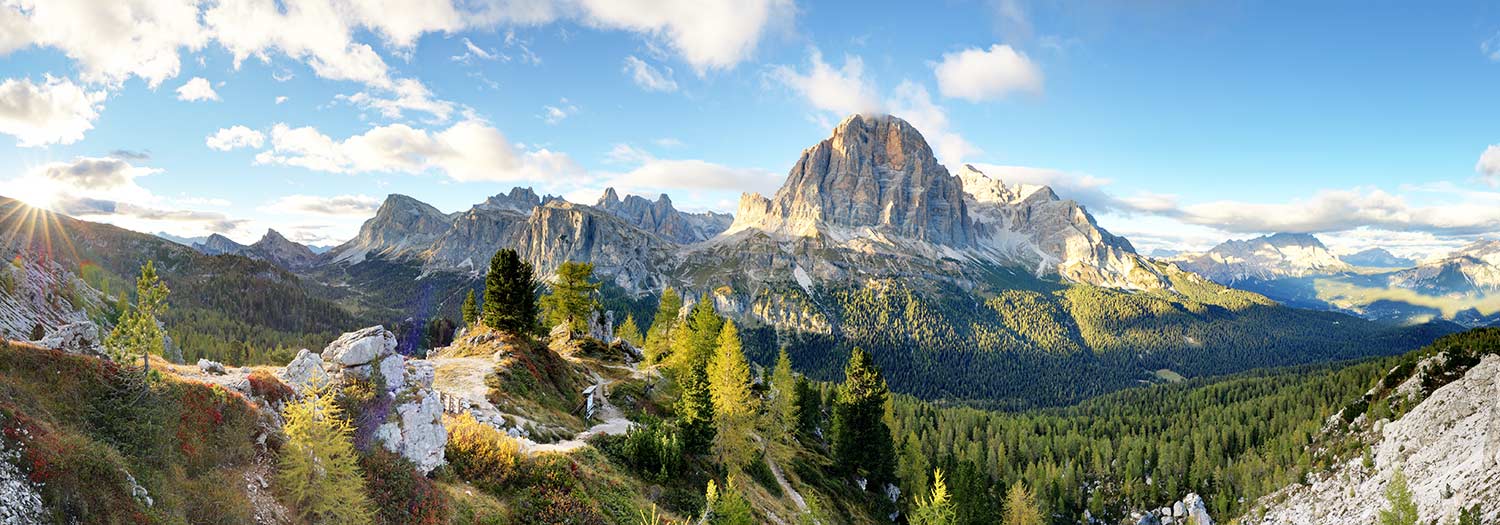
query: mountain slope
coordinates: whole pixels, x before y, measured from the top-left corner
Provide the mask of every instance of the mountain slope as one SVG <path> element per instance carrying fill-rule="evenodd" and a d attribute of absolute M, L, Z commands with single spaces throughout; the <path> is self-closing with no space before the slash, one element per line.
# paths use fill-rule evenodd
<path fill-rule="evenodd" d="M 1313 235 L 1278 233 L 1243 241 L 1230 240 L 1220 244 L 1204 254 L 1181 255 L 1171 260 L 1186 270 L 1192 271 L 1221 284 L 1234 285 L 1243 281 L 1262 281 L 1280 278 L 1340 273 L 1351 270 L 1349 264 L 1335 256 Z"/>
<path fill-rule="evenodd" d="M 612 213 L 637 227 L 679 244 L 691 244 L 712 238 L 728 228 L 732 221 L 732 216 L 713 212 L 699 213 L 687 213 L 676 210 L 667 194 L 661 194 L 654 202 L 635 195 L 628 195 L 621 199 L 613 188 L 608 188 L 593 207 Z"/>
<path fill-rule="evenodd" d="M 1406 268 L 1416 264 L 1416 260 L 1397 256 L 1383 248 L 1376 247 L 1366 249 L 1356 253 L 1339 256 L 1342 261 L 1353 266 L 1371 268 Z"/>

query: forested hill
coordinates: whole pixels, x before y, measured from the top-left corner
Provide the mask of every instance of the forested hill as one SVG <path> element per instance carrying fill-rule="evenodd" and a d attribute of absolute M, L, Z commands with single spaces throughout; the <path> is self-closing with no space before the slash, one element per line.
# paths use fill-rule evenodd
<path fill-rule="evenodd" d="M 332 293 L 270 263 L 235 255 L 207 256 L 187 247 L 153 236 L 109 225 L 85 221 L 34 208 L 13 199 L 0 197 L 0 255 L 7 261 L 18 258 L 48 259 L 110 298 L 106 326 L 119 314 L 121 296 L 133 301 L 135 277 L 147 261 L 153 261 L 171 292 L 171 305 L 163 322 L 185 361 L 191 362 L 200 357 L 238 364 L 285 363 L 299 348 L 319 346 L 356 322 L 342 306 L 321 297 Z"/>

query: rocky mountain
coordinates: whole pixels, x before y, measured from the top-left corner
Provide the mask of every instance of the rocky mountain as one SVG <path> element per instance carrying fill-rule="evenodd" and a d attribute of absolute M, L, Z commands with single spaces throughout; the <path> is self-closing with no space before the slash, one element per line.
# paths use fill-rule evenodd
<path fill-rule="evenodd" d="M 205 236 L 195 237 L 185 237 L 171 234 L 166 232 L 158 231 L 154 235 L 161 238 L 172 241 L 181 245 L 190 247 L 196 244 L 203 243 L 209 238 Z"/>
<path fill-rule="evenodd" d="M 248 254 L 253 258 L 260 258 L 274 263 L 284 268 L 300 268 L 312 265 L 317 261 L 318 257 L 309 247 L 289 240 L 273 229 L 269 229 L 261 239 L 248 247 Z"/>
<path fill-rule="evenodd" d="M 1414 268 L 1394 273 L 1388 280 L 1392 286 L 1440 296 L 1457 295 L 1482 296 L 1500 291 L 1500 240 L 1479 240 L 1438 260 L 1426 262 Z"/>
<path fill-rule="evenodd" d="M 1340 256 L 1341 261 L 1353 266 L 1371 268 L 1407 268 L 1416 264 L 1416 260 L 1397 256 L 1383 248 L 1376 247 L 1367 249 L 1351 254 Z"/>
<path fill-rule="evenodd" d="M 243 255 L 247 253 L 248 247 L 230 239 L 223 235 L 214 233 L 200 243 L 195 243 L 190 246 L 205 255 L 217 255 L 226 254 Z"/>
<path fill-rule="evenodd" d="M 405 195 L 390 194 L 374 216 L 362 225 L 356 237 L 326 253 L 325 258 L 334 262 L 358 263 L 373 255 L 388 258 L 398 258 L 418 257 L 451 229 L 454 217 L 443 213 L 430 205 Z"/>
<path fill-rule="evenodd" d="M 1316 237 L 1310 234 L 1277 233 L 1272 235 L 1246 240 L 1229 240 L 1202 254 L 1183 254 L 1171 260 L 1180 266 L 1221 284 L 1232 285 L 1245 281 L 1258 281 L 1344 272 L 1351 269 L 1350 264 L 1333 255 Z"/>
<path fill-rule="evenodd" d="M 729 227 L 733 219 L 731 215 L 712 212 L 698 213 L 689 213 L 676 210 L 667 194 L 660 194 L 655 202 L 636 195 L 627 195 L 622 200 L 613 188 L 608 188 L 594 206 L 617 216 L 637 227 L 656 234 L 666 240 L 681 244 L 690 244 L 703 241 L 718 235 Z"/>

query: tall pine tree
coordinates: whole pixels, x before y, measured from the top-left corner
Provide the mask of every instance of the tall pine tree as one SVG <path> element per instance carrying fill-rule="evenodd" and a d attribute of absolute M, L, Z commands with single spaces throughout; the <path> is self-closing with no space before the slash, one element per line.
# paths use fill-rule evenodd
<path fill-rule="evenodd" d="M 591 314 L 599 307 L 597 294 L 601 284 L 593 281 L 593 263 L 566 261 L 557 270 L 557 280 L 551 287 L 551 292 L 542 299 L 549 327 L 565 324 L 574 332 L 587 332 Z"/>
<path fill-rule="evenodd" d="M 653 321 L 646 334 L 644 352 L 646 360 L 652 363 L 659 362 L 670 354 L 671 337 L 679 321 L 679 314 L 683 303 L 681 298 L 672 287 L 667 287 L 662 293 Z"/>
<path fill-rule="evenodd" d="M 147 261 L 142 267 L 137 283 L 137 302 L 135 308 L 127 309 L 114 329 L 104 341 L 104 345 L 113 360 L 126 363 L 140 356 L 144 370 L 149 371 L 149 356 L 153 354 L 162 355 L 165 350 L 165 333 L 158 320 L 166 314 L 168 287 L 158 278 L 153 261 Z"/>
<path fill-rule="evenodd" d="M 797 401 L 797 386 L 796 377 L 792 370 L 787 350 L 783 347 L 780 351 L 770 379 L 770 406 L 767 412 L 770 417 L 770 428 L 782 431 L 778 434 L 788 443 L 794 439 L 800 421 L 799 408 Z"/>
<path fill-rule="evenodd" d="M 517 252 L 511 249 L 501 249 L 492 258 L 486 280 L 483 315 L 483 324 L 494 329 L 525 335 L 534 332 L 537 321 L 536 284 L 531 264 L 521 260 Z"/>
<path fill-rule="evenodd" d="M 700 454 L 709 452 L 715 440 L 714 409 L 710 387 L 705 366 L 693 366 L 679 377 L 682 391 L 675 408 L 678 426 L 681 431 L 684 451 L 691 453 Z"/>
<path fill-rule="evenodd" d="M 466 297 L 461 307 L 461 313 L 465 327 L 472 329 L 479 317 L 479 310 L 476 304 L 475 297 L 473 290 L 469 290 Z"/>
<path fill-rule="evenodd" d="M 845 369 L 845 381 L 838 387 L 833 407 L 833 453 L 836 465 L 846 474 L 861 476 L 867 479 L 869 489 L 880 491 L 884 484 L 894 482 L 895 453 L 893 440 L 889 429 L 883 418 L 888 391 L 887 385 L 880 371 L 865 351 L 855 347 Z"/>
<path fill-rule="evenodd" d="M 751 390 L 749 365 L 744 356 L 737 329 L 731 320 L 723 324 L 716 352 L 710 365 L 709 378 L 716 430 L 714 450 L 721 465 L 731 472 L 744 468 L 753 458 L 753 446 L 752 433 L 759 402 Z"/>

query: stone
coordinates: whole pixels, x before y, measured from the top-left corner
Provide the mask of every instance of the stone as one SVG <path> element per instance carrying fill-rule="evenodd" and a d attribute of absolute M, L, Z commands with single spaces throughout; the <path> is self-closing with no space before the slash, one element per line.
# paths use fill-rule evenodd
<path fill-rule="evenodd" d="M 214 375 L 225 375 L 227 372 L 224 366 L 220 363 L 202 358 L 200 358 L 196 364 L 202 373 Z"/>
<path fill-rule="evenodd" d="M 396 406 L 391 418 L 377 428 L 375 436 L 387 450 L 400 454 L 412 462 L 418 471 L 424 475 L 446 463 L 444 453 L 448 437 L 443 421 L 443 408 L 435 392 L 426 390 L 420 392 L 411 400 Z"/>
<path fill-rule="evenodd" d="M 324 363 L 320 354 L 311 352 L 307 349 L 301 349 L 294 359 L 283 368 L 280 374 L 282 381 L 299 393 L 304 392 L 309 386 L 318 385 L 325 385 L 329 383 L 330 377 L 324 369 Z"/>
<path fill-rule="evenodd" d="M 384 380 L 386 389 L 389 390 L 396 390 L 405 384 L 405 364 L 406 360 L 404 356 L 397 354 L 393 354 L 382 359 L 379 364 L 378 368 Z"/>
<path fill-rule="evenodd" d="M 1186 517 L 1186 512 L 1184 502 L 1180 501 L 1173 504 L 1172 509 L 1171 515 L 1178 518 Z"/>
<path fill-rule="evenodd" d="M 394 353 L 397 345 L 397 339 L 393 333 L 378 325 L 351 332 L 345 333 L 328 345 L 321 354 L 324 360 L 346 367 L 365 365 Z"/>
<path fill-rule="evenodd" d="M 70 353 L 103 357 L 105 353 L 100 342 L 98 326 L 89 321 L 78 321 L 63 325 L 53 331 L 36 343 L 40 346 Z"/>
<path fill-rule="evenodd" d="M 1189 493 L 1180 503 L 1184 508 L 1185 520 L 1194 525 L 1214 525 L 1214 521 L 1209 515 L 1204 502 L 1202 498 L 1195 493 Z"/>

